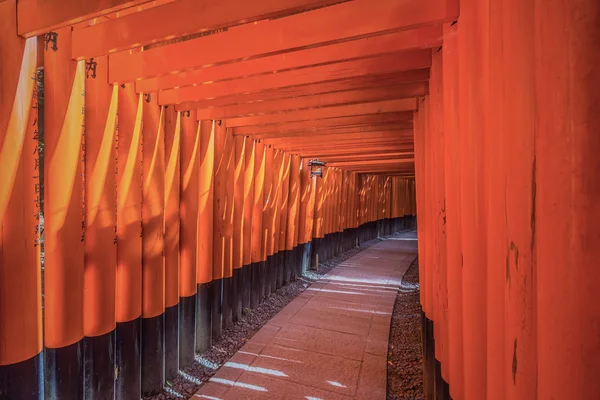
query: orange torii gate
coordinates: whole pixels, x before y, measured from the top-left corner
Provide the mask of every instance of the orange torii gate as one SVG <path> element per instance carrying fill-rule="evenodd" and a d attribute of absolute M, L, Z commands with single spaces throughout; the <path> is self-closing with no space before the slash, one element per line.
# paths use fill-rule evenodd
<path fill-rule="evenodd" d="M 69 0 L 5 0 L 0 2 L 0 263 L 0 398 L 95 398 L 137 399 L 157 392 L 244 314 L 309 268 L 367 240 L 414 226 L 418 207 L 421 303 L 423 308 L 425 397 L 464 399 L 595 398 L 600 388 L 589 372 L 600 370 L 596 266 L 598 227 L 598 123 L 598 62 L 598 1 L 436 0 L 380 0 L 374 8 L 371 0 L 220 0 L 115 0 L 96 2 Z M 316 158 L 327 163 L 318 177 L 308 163 Z"/>

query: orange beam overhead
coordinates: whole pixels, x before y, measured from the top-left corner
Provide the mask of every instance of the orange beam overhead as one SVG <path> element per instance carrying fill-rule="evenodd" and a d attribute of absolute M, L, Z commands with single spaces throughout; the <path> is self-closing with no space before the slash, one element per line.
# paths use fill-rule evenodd
<path fill-rule="evenodd" d="M 247 135 L 258 134 L 262 134 L 270 132 L 282 132 L 294 130 L 313 129 L 327 127 L 354 127 L 362 125 L 377 124 L 383 124 L 389 122 L 395 122 L 402 121 L 407 122 L 412 121 L 413 116 L 413 112 L 397 112 L 395 113 L 386 113 L 347 117 L 330 118 L 314 121 L 307 121 L 293 122 L 282 124 L 277 124 L 232 128 L 233 135 L 243 134 Z"/>
<path fill-rule="evenodd" d="M 343 140 L 356 139 L 374 139 L 397 138 L 413 138 L 413 132 L 410 128 L 405 130 L 387 131 L 364 133 L 352 133 L 340 135 L 336 134 L 320 135 L 322 134 L 315 134 L 297 137 L 279 138 L 270 138 L 264 139 L 265 144 L 269 144 L 277 145 L 284 144 L 309 143 L 314 143 L 317 141 Z"/>
<path fill-rule="evenodd" d="M 209 99 L 233 95 L 277 89 L 277 88 L 310 84 L 319 82 L 339 80 L 360 76 L 404 71 L 427 68 L 431 65 L 431 50 L 413 50 L 412 51 L 400 52 L 381 56 L 324 65 L 239 79 L 166 90 L 159 92 L 159 103 L 163 105 L 172 104 L 203 99 Z"/>
<path fill-rule="evenodd" d="M 326 166 L 331 167 L 336 167 L 345 168 L 359 166 L 378 166 L 392 164 L 400 164 L 413 163 L 415 158 L 404 158 L 400 159 L 396 158 L 392 158 L 394 159 L 380 160 L 361 161 L 335 162 L 330 163 Z"/>
<path fill-rule="evenodd" d="M 427 82 L 417 82 L 399 85 L 378 87 L 317 95 L 275 100 L 213 108 L 201 109 L 197 110 L 197 119 L 204 120 L 221 119 L 244 116 L 268 114 L 285 111 L 295 111 L 305 109 L 312 109 L 330 106 L 337 106 L 405 98 L 425 96 L 429 92 Z"/>
<path fill-rule="evenodd" d="M 381 113 L 409 111 L 415 111 L 417 108 L 417 103 L 415 98 L 405 99 L 389 100 L 378 102 L 332 107 L 310 110 L 294 111 L 263 116 L 235 118 L 226 120 L 226 127 L 235 127 L 257 125 L 262 125 L 295 121 L 317 120 L 318 119 Z"/>
<path fill-rule="evenodd" d="M 370 57 L 402 51 L 427 48 L 441 46 L 441 26 L 431 26 L 422 28 L 365 38 L 347 42 L 339 43 L 280 54 L 207 67 L 176 74 L 172 74 L 136 81 L 136 91 L 141 92 L 150 92 L 230 79 L 246 77 L 274 72 L 278 72 L 305 67 L 360 58 Z"/>
<path fill-rule="evenodd" d="M 396 146 L 400 145 L 407 146 L 412 146 L 412 141 L 408 140 L 398 140 L 394 139 L 388 140 L 377 139 L 377 140 L 368 141 L 362 140 L 353 140 L 337 143 L 331 142 L 327 142 L 309 145 L 301 145 L 303 144 L 289 146 L 281 145 L 276 147 L 285 151 L 294 153 L 300 151 L 318 151 L 324 147 L 331 146 L 335 146 L 336 149 L 343 150 L 349 150 L 359 149 L 365 146 Z"/>
<path fill-rule="evenodd" d="M 126 8 L 135 6 L 149 2 L 151 0 L 98 0 L 92 1 L 70 0 L 19 0 L 17 3 L 18 34 L 24 37 L 30 37 L 35 36 L 86 20 L 104 15 Z"/>
<path fill-rule="evenodd" d="M 177 111 L 183 111 L 197 109 L 206 109 L 210 107 L 220 107 L 232 105 L 237 105 L 270 101 L 306 96 L 336 92 L 341 94 L 344 91 L 385 87 L 409 83 L 423 83 L 428 81 L 429 77 L 429 69 L 420 69 L 389 74 L 369 75 L 345 79 L 340 81 L 324 82 L 313 84 L 289 87 L 256 93 L 228 96 L 213 99 L 209 99 L 182 103 L 175 106 Z"/>
<path fill-rule="evenodd" d="M 310 137 L 314 135 L 326 135 L 331 134 L 338 135 L 356 133 L 381 132 L 409 130 L 413 130 L 413 126 L 412 122 L 394 122 L 390 123 L 374 124 L 360 125 L 362 126 L 348 128 L 348 127 L 319 128 L 315 129 L 292 131 L 274 132 L 253 135 L 254 139 L 274 139 L 281 138 L 304 137 Z"/>
<path fill-rule="evenodd" d="M 414 151 L 414 146 L 400 145 L 393 145 L 395 146 L 387 145 L 382 146 L 380 145 L 373 145 L 371 146 L 363 146 L 358 149 L 347 149 L 341 148 L 314 150 L 304 151 L 299 151 L 298 154 L 303 157 L 317 157 L 325 159 L 327 156 L 336 155 L 358 155 L 371 154 L 371 153 L 387 151 L 391 152 Z"/>
<path fill-rule="evenodd" d="M 378 152 L 380 153 L 367 154 L 363 155 L 347 156 L 346 155 L 328 156 L 321 161 L 330 162 L 353 161 L 385 159 L 393 157 L 403 158 L 404 157 L 412 157 L 414 153 L 412 152 Z"/>
<path fill-rule="evenodd" d="M 88 58 L 145 45 L 192 34 L 246 23 L 322 6 L 336 2 L 336 0 L 264 0 L 258 1 L 236 0 L 179 0 L 164 5 L 146 10 L 73 32 L 73 44 L 72 54 L 73 58 Z M 101 3 L 97 1 L 89 3 Z"/>
<path fill-rule="evenodd" d="M 396 0 L 379 0 L 374 8 L 371 0 L 354 0 L 345 3 L 270 21 L 236 27 L 226 32 L 172 44 L 142 52 L 121 52 L 113 54 L 110 58 L 110 81 L 120 83 L 178 72 L 210 65 L 281 52 L 354 39 L 397 30 L 413 29 L 419 26 L 434 25 L 455 20 L 458 15 L 458 0 L 407 0 L 400 2 Z M 73 53 L 74 59 L 87 55 Z M 184 16 L 178 15 L 177 20 Z"/>

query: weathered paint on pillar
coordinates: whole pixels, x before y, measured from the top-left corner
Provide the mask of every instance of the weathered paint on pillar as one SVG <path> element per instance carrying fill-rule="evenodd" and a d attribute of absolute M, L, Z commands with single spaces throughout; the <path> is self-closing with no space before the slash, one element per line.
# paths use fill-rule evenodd
<path fill-rule="evenodd" d="M 534 221 L 528 246 L 535 245 L 535 270 L 536 284 L 532 298 L 537 300 L 537 311 L 532 317 L 537 320 L 537 355 L 538 375 L 536 379 L 539 399 L 554 398 L 596 398 L 600 392 L 600 382 L 596 377 L 600 367 L 599 347 L 600 321 L 598 265 L 600 228 L 600 212 L 598 205 L 600 190 L 600 160 L 598 153 L 600 146 L 600 116 L 598 112 L 600 101 L 600 41 L 600 4 L 594 0 L 584 0 L 573 2 L 536 0 L 534 4 L 535 86 L 536 117 L 535 158 L 531 166 L 533 178 L 531 195 L 535 205 L 530 216 Z M 517 343 L 517 371 L 520 371 L 521 344 Z"/>

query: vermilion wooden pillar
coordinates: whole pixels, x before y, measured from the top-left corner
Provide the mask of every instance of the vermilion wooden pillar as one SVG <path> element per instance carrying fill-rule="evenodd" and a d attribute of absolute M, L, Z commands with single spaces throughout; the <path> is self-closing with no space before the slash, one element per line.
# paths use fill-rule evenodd
<path fill-rule="evenodd" d="M 225 180 L 226 185 L 225 190 L 226 195 L 225 200 L 226 207 L 225 212 L 225 230 L 226 234 L 225 247 L 223 294 L 223 327 L 228 328 L 233 324 L 232 313 L 232 305 L 233 297 L 232 293 L 233 283 L 233 229 L 234 207 L 234 185 L 235 169 L 234 154 L 235 156 L 233 137 L 231 129 L 227 129 L 224 151 L 224 158 L 226 171 Z"/>
<path fill-rule="evenodd" d="M 460 132 L 458 128 L 458 49 L 457 45 L 459 24 L 444 26 L 443 68 L 444 134 L 444 157 L 446 204 L 445 208 L 446 220 L 447 250 L 448 313 L 448 358 L 450 395 L 455 399 L 460 399 L 464 397 L 463 365 L 462 300 L 462 257 L 460 223 L 460 172 L 459 165 L 460 155 L 459 151 Z M 407 208 L 406 214 L 411 214 L 411 209 Z"/>
<path fill-rule="evenodd" d="M 449 399 L 448 348 L 448 320 L 447 251 L 445 173 L 444 107 L 443 96 L 444 87 L 442 63 L 445 55 L 441 49 L 434 49 L 432 55 L 432 63 L 430 85 L 432 150 L 433 156 L 428 158 L 431 163 L 434 183 L 433 188 L 433 206 L 431 218 L 434 223 L 434 266 L 437 283 L 435 287 L 436 306 L 435 335 L 436 381 L 436 399 Z"/>
<path fill-rule="evenodd" d="M 156 93 L 146 95 L 143 104 L 143 154 L 142 241 L 143 316 L 142 323 L 142 373 L 143 384 L 149 391 L 158 392 L 162 390 L 165 377 L 164 369 L 171 374 L 178 368 L 178 351 L 177 328 L 178 300 L 173 304 L 171 299 L 166 304 L 164 244 L 165 200 L 165 117 L 166 108 L 158 106 Z"/>
<path fill-rule="evenodd" d="M 282 200 L 281 193 L 281 189 L 283 178 L 283 159 L 284 155 L 283 151 L 275 149 L 274 152 L 274 178 L 273 182 L 274 200 L 271 204 L 272 208 L 273 216 L 271 233 L 273 238 L 271 250 L 272 254 L 272 267 L 269 272 L 269 276 L 271 284 L 271 293 L 273 293 L 281 286 L 281 282 L 278 283 L 279 271 L 282 270 L 281 257 L 279 249 L 281 216 L 281 204 Z"/>
<path fill-rule="evenodd" d="M 252 246 L 252 227 L 254 196 L 255 141 L 249 137 L 245 137 L 245 148 L 243 173 L 244 189 L 243 197 L 244 201 L 243 228 L 243 255 L 242 260 L 243 264 L 242 271 L 243 290 L 242 297 L 242 308 L 252 308 L 251 295 L 253 288 L 252 280 L 253 275 Z"/>
<path fill-rule="evenodd" d="M 181 156 L 180 199 L 180 278 L 179 286 L 180 294 L 179 327 L 179 360 L 181 369 L 193 363 L 195 346 L 197 275 L 198 220 L 199 200 L 199 181 L 201 136 L 200 123 L 191 113 L 185 111 L 181 113 Z"/>
<path fill-rule="evenodd" d="M 535 201 L 530 217 L 535 219 L 529 243 L 535 245 L 536 285 L 533 289 L 538 311 L 533 316 L 537 321 L 537 398 L 597 398 L 600 391 L 600 382 L 596 377 L 600 367 L 599 345 L 600 321 L 598 265 L 600 228 L 600 210 L 598 206 L 600 195 L 600 160 L 598 153 L 600 146 L 600 115 L 598 111 L 600 103 L 600 41 L 600 4 L 594 0 L 570 2 L 536 0 L 534 4 L 535 88 L 536 118 L 535 157 L 531 166 L 533 178 L 531 196 Z M 521 344 L 517 342 L 517 351 L 521 350 Z"/>
<path fill-rule="evenodd" d="M 487 296 L 486 292 L 487 280 L 487 231 L 486 164 L 485 142 L 488 113 L 489 76 L 489 2 L 485 0 L 466 0 L 461 2 L 460 33 L 458 42 L 459 52 L 459 127 L 461 134 L 460 146 L 461 162 L 461 239 L 463 251 L 463 261 L 462 278 L 463 288 L 464 364 L 465 400 L 486 398 L 487 366 Z"/>
<path fill-rule="evenodd" d="M 214 206 L 214 142 L 215 126 L 213 121 L 201 121 L 200 125 L 199 172 L 198 195 L 197 250 L 197 272 L 196 339 L 196 352 L 203 352 L 211 346 L 212 338 L 212 323 L 211 319 L 212 299 L 213 259 L 213 250 L 214 244 L 213 240 Z"/>
<path fill-rule="evenodd" d="M 252 290 L 250 298 L 251 306 L 253 309 L 259 304 L 262 298 L 262 275 L 266 253 L 265 241 L 266 239 L 263 233 L 263 218 L 265 177 L 266 157 L 265 148 L 264 144 L 259 141 L 254 141 L 254 191 L 252 213 L 252 230 L 251 234 L 252 242 L 252 252 L 251 256 L 252 264 L 251 268 L 252 282 Z"/>
<path fill-rule="evenodd" d="M 265 261 L 261 275 L 261 282 L 262 296 L 260 302 L 265 297 L 269 295 L 271 287 L 268 277 L 273 264 L 272 257 L 274 236 L 272 231 L 274 215 L 272 205 L 275 200 L 274 185 L 273 183 L 275 174 L 274 162 L 274 151 L 271 145 L 266 145 L 264 149 L 265 156 L 264 179 L 264 197 L 262 211 L 262 235 L 263 239 L 262 244 L 262 257 Z"/>
<path fill-rule="evenodd" d="M 290 268 L 288 260 L 292 258 L 291 255 L 286 252 L 286 238 L 289 208 L 290 174 L 291 158 L 289 153 L 283 153 L 282 176 L 282 182 L 280 192 L 281 201 L 280 210 L 281 215 L 279 229 L 279 252 L 281 253 L 280 260 L 281 267 L 278 271 L 278 280 L 277 278 L 278 287 L 289 284 Z"/>
<path fill-rule="evenodd" d="M 115 360 L 115 288 L 117 253 L 115 232 L 116 224 L 116 135 L 118 96 L 118 86 L 107 84 L 108 74 L 108 66 L 107 57 L 98 57 L 96 61 L 95 78 L 91 73 L 86 77 L 85 88 L 86 92 L 85 103 L 85 192 L 86 226 L 84 284 L 84 388 L 86 399 L 114 396 Z"/>
<path fill-rule="evenodd" d="M 142 316 L 142 391 L 145 395 L 160 393 L 164 384 L 164 374 L 165 310 L 164 237 L 163 229 L 164 215 L 164 111 L 157 103 L 157 94 L 144 94 L 143 107 L 142 146 L 143 181 L 142 194 L 142 282 L 143 309 Z"/>
<path fill-rule="evenodd" d="M 116 362 L 119 373 L 115 388 L 115 397 L 122 400 L 141 396 L 141 325 L 142 303 L 142 158 L 142 131 L 143 96 L 136 94 L 132 84 L 126 84 L 125 87 L 119 87 L 119 99 L 117 163 L 117 266 L 116 289 L 116 316 L 117 320 L 116 337 Z"/>
<path fill-rule="evenodd" d="M 225 259 L 227 232 L 226 231 L 226 188 L 227 168 L 226 151 L 225 147 L 226 143 L 226 129 L 223 121 L 215 121 L 214 155 L 215 159 L 214 186 L 214 211 L 213 234 L 213 273 L 212 296 L 212 338 L 213 342 L 219 339 L 222 331 L 223 300 L 223 279 L 225 275 Z"/>
<path fill-rule="evenodd" d="M 245 283 L 242 279 L 243 253 L 244 245 L 244 194 L 245 156 L 245 147 L 246 141 L 244 136 L 234 136 L 234 179 L 233 228 L 233 261 L 232 310 L 233 322 L 235 322 L 241 317 L 242 307 L 243 288 Z"/>
<path fill-rule="evenodd" d="M 70 28 L 57 30 L 59 48 L 55 51 L 50 46 L 44 55 L 45 127 L 44 182 L 45 250 L 44 293 L 45 391 L 47 398 L 83 398 L 82 358 L 83 318 L 84 250 L 85 231 L 84 211 L 84 158 L 85 66 L 83 61 L 75 62 L 70 59 L 71 41 Z M 138 311 L 134 317 L 140 317 Z"/>
<path fill-rule="evenodd" d="M 39 235 L 41 196 L 38 139 L 41 124 L 38 115 L 36 76 L 38 41 L 35 37 L 25 40 L 16 35 L 16 0 L 11 0 L 0 3 L 0 60 L 0 172 L 0 269 L 0 341 L 3 345 L 0 351 L 0 392 L 9 398 L 38 399 L 43 389 L 41 377 L 42 357 L 42 326 L 40 248 Z"/>
<path fill-rule="evenodd" d="M 489 31 L 489 83 L 479 82 L 489 88 L 487 109 L 488 115 L 485 137 L 484 149 L 486 166 L 485 194 L 488 206 L 486 215 L 487 225 L 487 328 L 487 398 L 502 400 L 506 397 L 505 377 L 510 370 L 510 359 L 505 356 L 505 319 L 510 310 L 506 308 L 504 292 L 510 272 L 509 261 L 510 244 L 507 229 L 512 220 L 508 215 L 507 203 L 508 187 L 521 178 L 511 174 L 507 176 L 507 165 L 511 163 L 507 158 L 520 157 L 510 153 L 507 148 L 512 143 L 517 143 L 520 139 L 512 137 L 514 129 L 505 129 L 510 125 L 515 126 L 518 132 L 521 121 L 515 120 L 512 113 L 506 114 L 503 102 L 504 95 L 511 96 L 510 91 L 519 96 L 527 96 L 527 90 L 505 90 L 512 87 L 513 77 L 504 69 L 503 60 L 510 57 L 503 41 L 504 30 L 513 30 L 509 21 L 504 19 L 503 8 L 510 13 L 509 1 L 490 2 Z M 530 39 L 520 38 L 524 43 Z"/>
<path fill-rule="evenodd" d="M 300 195 L 300 156 L 291 154 L 289 174 L 289 192 L 288 201 L 289 209 L 287 217 L 286 234 L 286 238 L 285 243 L 287 275 L 285 277 L 287 282 L 294 281 L 301 273 L 299 267 L 301 263 L 298 245 L 298 234 Z"/>

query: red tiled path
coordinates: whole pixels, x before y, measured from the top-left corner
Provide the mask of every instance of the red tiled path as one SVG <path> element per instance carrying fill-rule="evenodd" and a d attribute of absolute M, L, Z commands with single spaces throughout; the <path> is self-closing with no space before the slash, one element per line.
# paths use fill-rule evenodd
<path fill-rule="evenodd" d="M 274 317 L 195 394 L 191 399 L 303 399 L 307 400 L 348 399 L 386 399 L 386 374 L 388 339 L 393 308 L 402 277 L 416 256 L 417 244 L 415 232 L 405 232 L 377 244 L 349 259 L 311 286 Z"/>

